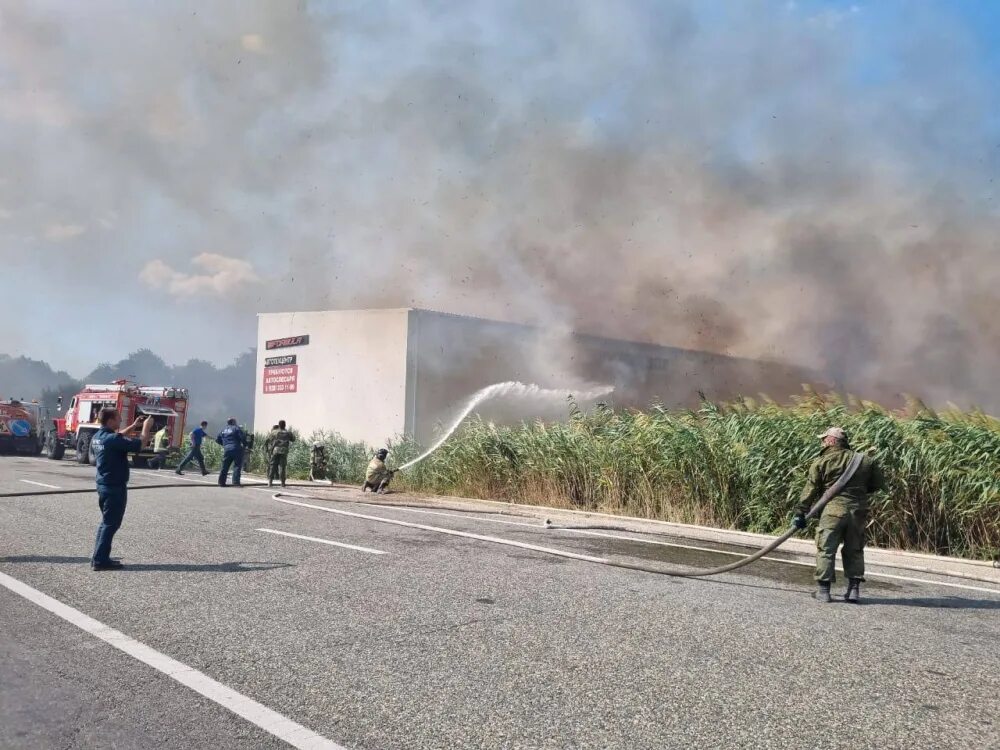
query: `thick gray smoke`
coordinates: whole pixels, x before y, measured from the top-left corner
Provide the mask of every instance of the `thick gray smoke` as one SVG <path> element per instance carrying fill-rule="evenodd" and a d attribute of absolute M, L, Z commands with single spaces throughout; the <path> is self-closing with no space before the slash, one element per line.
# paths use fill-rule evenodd
<path fill-rule="evenodd" d="M 755 357 L 779 358 L 817 368 L 838 385 L 880 398 L 903 392 L 1000 408 L 994 385 L 1000 362 L 996 194 L 993 180 L 999 160 L 996 89 L 975 60 L 976 42 L 949 18 L 946 4 L 909 4 L 876 45 L 866 15 L 875 9 L 811 3 L 511 2 L 49 4 L 0 1 L 0 73 L 4 76 L 0 256 L 13 257 L 12 237 L 42 253 L 83 246 L 128 258 L 132 275 L 186 306 L 195 292 L 225 292 L 227 314 L 249 336 L 258 309 L 417 306 Z M 97 276 L 81 253 L 63 252 L 56 275 L 89 283 Z"/>

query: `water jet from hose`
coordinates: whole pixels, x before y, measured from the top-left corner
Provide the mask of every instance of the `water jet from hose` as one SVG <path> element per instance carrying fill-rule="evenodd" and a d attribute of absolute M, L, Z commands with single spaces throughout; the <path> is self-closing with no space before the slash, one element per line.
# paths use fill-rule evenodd
<path fill-rule="evenodd" d="M 473 394 L 461 411 L 441 437 L 426 451 L 416 458 L 398 467 L 397 472 L 413 466 L 426 458 L 433 453 L 449 438 L 476 407 L 491 399 L 513 396 L 519 398 L 561 399 L 573 396 L 581 401 L 588 401 L 607 395 L 614 390 L 612 386 L 594 386 L 583 392 L 572 394 L 569 390 L 547 389 L 534 384 L 525 384 L 514 380 L 490 385 Z"/>

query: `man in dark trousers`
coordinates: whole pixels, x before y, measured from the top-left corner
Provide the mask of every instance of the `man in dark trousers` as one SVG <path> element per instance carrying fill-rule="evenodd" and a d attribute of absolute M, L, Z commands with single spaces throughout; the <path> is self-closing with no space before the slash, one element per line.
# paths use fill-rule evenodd
<path fill-rule="evenodd" d="M 230 417 L 227 421 L 227 425 L 216 438 L 216 442 L 223 447 L 223 461 L 218 483 L 221 487 L 226 485 L 231 466 L 233 471 L 232 486 L 241 486 L 241 476 L 244 452 L 246 441 L 245 435 L 234 417 Z"/>
<path fill-rule="evenodd" d="M 183 470 L 192 460 L 197 462 L 203 476 L 209 474 L 205 466 L 204 458 L 201 447 L 204 440 L 207 436 L 206 429 L 208 425 L 208 421 L 202 421 L 199 427 L 195 428 L 190 434 L 191 448 L 176 470 L 177 475 L 183 475 Z"/>
<path fill-rule="evenodd" d="M 272 430 L 267 439 L 267 446 L 269 457 L 268 486 L 272 486 L 274 481 L 279 479 L 282 487 L 286 487 L 287 462 L 290 445 L 296 439 L 293 433 L 288 430 L 284 420 L 280 420 L 276 429 Z"/>
<path fill-rule="evenodd" d="M 113 537 L 121 525 L 127 504 L 127 488 L 130 472 L 127 454 L 138 452 L 148 442 L 154 426 L 154 419 L 138 417 L 128 428 L 120 431 L 121 417 L 115 408 L 104 408 L 100 413 L 99 419 L 101 426 L 92 439 L 91 445 L 96 457 L 96 481 L 102 520 L 98 527 L 94 551 L 91 561 L 92 569 L 96 571 L 116 570 L 122 567 L 122 563 L 110 557 Z M 126 436 L 138 430 L 142 424 L 140 439 L 130 438 Z"/>

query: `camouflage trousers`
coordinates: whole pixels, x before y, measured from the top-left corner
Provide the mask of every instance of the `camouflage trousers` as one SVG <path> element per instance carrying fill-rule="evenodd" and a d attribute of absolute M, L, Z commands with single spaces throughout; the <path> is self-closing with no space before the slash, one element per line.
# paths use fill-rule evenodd
<path fill-rule="evenodd" d="M 327 477 L 327 465 L 326 461 L 317 461 L 315 460 L 311 462 L 310 475 L 313 480 L 325 480 Z"/>
<path fill-rule="evenodd" d="M 850 509 L 838 504 L 825 508 L 819 520 L 816 539 L 817 547 L 817 562 L 815 579 L 820 582 L 834 582 L 836 578 L 835 571 L 835 562 L 838 548 L 842 546 L 841 553 L 845 577 L 863 579 L 865 571 L 864 552 L 868 514 L 867 509 Z"/>

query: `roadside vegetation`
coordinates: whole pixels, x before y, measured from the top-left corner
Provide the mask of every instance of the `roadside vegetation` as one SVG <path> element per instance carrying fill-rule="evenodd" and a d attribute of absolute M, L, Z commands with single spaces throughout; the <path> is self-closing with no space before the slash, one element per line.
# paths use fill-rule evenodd
<path fill-rule="evenodd" d="M 396 478 L 394 488 L 534 504 L 546 504 L 767 533 L 786 529 L 810 463 L 819 451 L 816 435 L 832 424 L 846 428 L 854 448 L 874 454 L 884 467 L 888 489 L 874 498 L 869 542 L 878 546 L 988 559 L 1000 556 L 1000 421 L 980 412 L 934 411 L 914 399 L 905 412 L 893 412 L 870 402 L 847 401 L 810 392 L 790 405 L 747 399 L 725 405 L 706 401 L 695 412 L 654 408 L 642 411 L 616 411 L 601 406 L 585 413 L 570 403 L 569 419 L 561 423 L 531 423 L 507 427 L 473 419 L 426 460 Z M 333 432 L 313 437 L 325 442 L 335 482 L 360 483 L 370 452 L 365 445 L 346 442 Z M 308 477 L 310 439 L 295 443 L 289 458 L 290 475 Z M 418 445 L 405 441 L 391 446 L 390 465 L 397 465 L 418 454 Z M 264 471 L 263 436 L 258 437 L 251 464 L 253 471 Z M 214 445 L 206 452 L 218 466 Z"/>

